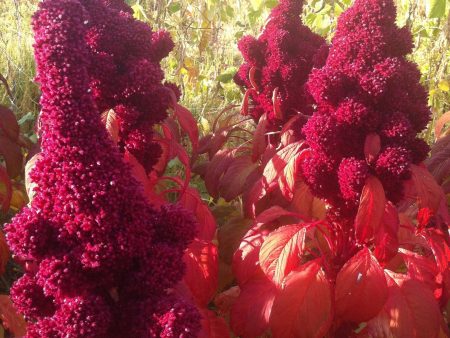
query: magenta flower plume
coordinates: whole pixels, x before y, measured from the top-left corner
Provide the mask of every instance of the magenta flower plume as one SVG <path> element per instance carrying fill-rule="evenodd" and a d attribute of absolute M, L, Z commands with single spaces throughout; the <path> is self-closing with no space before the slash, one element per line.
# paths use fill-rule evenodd
<path fill-rule="evenodd" d="M 154 32 L 148 25 L 133 18 L 131 8 L 122 0 L 81 0 L 82 5 L 86 8 L 88 15 L 86 19 L 86 40 L 92 60 L 89 67 L 90 85 L 94 99 L 101 113 L 110 109 L 114 109 L 117 115 L 119 126 L 119 148 L 123 151 L 129 151 L 149 172 L 157 161 L 161 153 L 161 148 L 156 144 L 152 142 L 153 136 L 152 127 L 166 118 L 168 110 L 173 103 L 173 97 L 169 89 L 173 89 L 173 85 L 164 83 L 164 74 L 159 62 L 170 53 L 174 45 L 169 33 L 164 31 Z"/>
<path fill-rule="evenodd" d="M 41 87 L 41 157 L 31 174 L 31 178 L 37 185 L 33 201 L 6 226 L 7 239 L 15 255 L 26 264 L 25 275 L 12 286 L 11 295 L 19 311 L 25 315 L 29 323 L 27 337 L 96 337 L 100 338 L 129 337 L 195 337 L 200 326 L 199 315 L 191 305 L 171 294 L 170 290 L 182 278 L 184 269 L 182 258 L 184 250 L 195 234 L 195 223 L 187 211 L 177 207 L 169 207 L 158 210 L 147 204 L 142 188 L 133 177 L 117 148 L 109 139 L 89 85 L 90 78 L 88 71 L 92 65 L 91 52 L 85 42 L 89 9 L 75 0 L 44 0 L 32 20 L 35 36 L 35 55 L 38 73 L 37 79 Z M 137 328 L 130 326 L 139 319 L 139 334 L 129 334 Z M 184 237 L 177 238 L 177 232 Z"/>
<path fill-rule="evenodd" d="M 417 138 L 417 134 L 425 128 L 430 118 L 426 92 L 419 82 L 420 73 L 415 65 L 406 59 L 406 55 L 411 52 L 413 45 L 409 31 L 405 28 L 398 28 L 395 23 L 396 10 L 392 0 L 356 0 L 354 5 L 341 15 L 325 66 L 313 70 L 307 85 L 317 105 L 317 111 L 304 127 L 303 131 L 312 149 L 312 156 L 303 165 L 304 177 L 314 193 L 327 200 L 338 209 L 354 209 L 358 204 L 362 188 L 369 174 L 377 176 L 383 184 L 388 198 L 396 204 L 402 197 L 402 182 L 410 177 L 409 164 L 423 162 L 429 150 L 425 142 Z M 364 147 L 367 136 L 372 133 L 381 140 L 381 150 L 372 161 L 366 161 Z"/>
<path fill-rule="evenodd" d="M 312 110 L 310 97 L 305 89 L 305 84 L 313 66 L 321 66 L 327 53 L 327 47 L 323 38 L 315 34 L 302 23 L 300 16 L 303 4 L 303 0 L 281 0 L 279 5 L 273 9 L 263 30 L 259 37 L 245 36 L 239 42 L 238 46 L 245 60 L 235 77 L 235 82 L 246 89 L 255 88 L 249 95 L 253 103 L 248 113 L 257 121 L 265 112 L 272 125 L 281 125 L 290 117 L 297 113 L 310 114 Z M 274 100 L 278 100 L 279 108 L 280 112 L 274 111 Z"/>

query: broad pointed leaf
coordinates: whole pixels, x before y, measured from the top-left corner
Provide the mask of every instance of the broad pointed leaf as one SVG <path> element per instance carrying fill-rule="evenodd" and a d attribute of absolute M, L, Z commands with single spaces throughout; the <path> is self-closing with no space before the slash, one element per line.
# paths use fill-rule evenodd
<path fill-rule="evenodd" d="M 215 183 L 219 185 L 220 194 L 226 201 L 230 201 L 239 196 L 243 192 L 246 187 L 245 184 L 249 176 L 258 166 L 258 164 L 253 162 L 250 155 L 244 155 L 239 157 L 233 158 L 220 181 Z"/>
<path fill-rule="evenodd" d="M 245 283 L 260 271 L 259 258 L 259 251 L 265 239 L 270 232 L 269 230 L 262 230 L 256 227 L 254 227 L 248 231 L 241 242 L 239 247 L 234 254 L 232 268 L 239 285 L 243 285 Z"/>
<path fill-rule="evenodd" d="M 384 330 L 394 337 L 431 338 L 436 338 L 440 331 L 440 313 L 438 305 L 431 291 L 420 282 L 403 275 L 395 274 L 389 274 L 387 278 L 389 289 L 389 297 L 382 311 L 377 317 L 368 322 L 368 327 L 372 326 L 373 321 L 379 321 L 380 316 L 387 317 L 388 320 L 384 320 Z"/>
<path fill-rule="evenodd" d="M 101 116 L 102 121 L 106 128 L 111 139 L 114 143 L 115 144 L 117 144 L 119 137 L 119 122 L 118 122 L 116 114 L 114 110 L 110 109 L 110 110 L 104 112 Z"/>
<path fill-rule="evenodd" d="M 4 188 L 4 194 L 1 190 L 0 193 L 0 197 L 1 209 L 0 209 L 3 213 L 7 213 L 9 209 L 13 191 L 12 188 L 11 181 L 5 169 L 1 166 L 0 167 L 0 183 L 3 187 L 1 188 Z"/>
<path fill-rule="evenodd" d="M 380 262 L 386 263 L 397 254 L 399 244 L 398 235 L 399 228 L 400 222 L 397 210 L 395 206 L 390 202 L 386 202 L 385 209 L 381 224 L 378 230 L 375 234 L 375 249 L 374 253 L 377 258 Z"/>
<path fill-rule="evenodd" d="M 2 134 L 13 142 L 18 141 L 20 129 L 14 114 L 11 110 L 4 106 L 0 104 L 0 137 Z"/>
<path fill-rule="evenodd" d="M 197 303 L 202 306 L 206 306 L 217 291 L 218 279 L 218 253 L 217 248 L 214 244 L 206 242 L 207 241 L 194 240 L 186 251 L 183 259 L 186 265 L 186 271 L 184 279 L 185 282 Z"/>
<path fill-rule="evenodd" d="M 201 322 L 202 328 L 198 337 L 199 338 L 229 338 L 230 336 L 229 330 L 224 318 L 217 316 L 212 310 L 202 309 L 200 312 L 202 318 Z"/>
<path fill-rule="evenodd" d="M 441 188 L 436 182 L 433 177 L 426 168 L 412 164 L 411 169 L 412 178 L 411 180 L 414 188 L 413 192 L 417 199 L 419 204 L 420 208 L 429 208 L 435 212 L 439 209 L 440 204 L 443 197 L 443 193 Z"/>
<path fill-rule="evenodd" d="M 277 296 L 273 305 L 272 312 L 270 319 L 270 326 L 274 338 L 301 338 L 324 337 L 328 331 L 331 325 L 333 316 L 332 303 L 332 289 L 318 261 L 312 261 L 294 270 L 287 277 L 283 288 Z"/>
<path fill-rule="evenodd" d="M 297 142 L 287 146 L 276 153 L 273 157 L 267 164 L 264 169 L 263 175 L 264 179 L 264 183 L 266 186 L 270 186 L 275 183 L 277 179 L 283 172 L 289 161 L 294 160 L 298 154 L 304 146 L 304 142 Z"/>
<path fill-rule="evenodd" d="M 385 304 L 388 294 L 386 279 L 383 270 L 377 260 L 367 248 L 361 250 L 346 263 L 339 272 L 336 279 L 335 301 L 336 303 L 336 314 L 341 318 L 346 321 L 357 323 L 363 322 L 375 317 Z"/>
<path fill-rule="evenodd" d="M 174 109 L 174 114 L 178 121 L 183 131 L 185 131 L 189 138 L 191 142 L 194 153 L 197 149 L 199 144 L 199 133 L 198 129 L 197 122 L 190 111 L 188 109 L 177 103 L 176 102 Z"/>
<path fill-rule="evenodd" d="M 10 299 L 9 295 L 0 295 L 0 317 L 2 321 L 3 326 L 9 330 L 16 337 L 23 337 L 26 332 L 26 323 L 23 317 L 18 313 Z"/>
<path fill-rule="evenodd" d="M 230 324 L 234 333 L 240 337 L 245 338 L 258 338 L 268 329 L 270 316 L 274 299 L 276 294 L 276 288 L 261 272 L 242 286 L 241 291 L 238 298 L 234 304 L 231 311 Z"/>
<path fill-rule="evenodd" d="M 8 174 L 11 178 L 15 178 L 21 173 L 23 164 L 23 157 L 21 147 L 16 143 L 6 136 L 0 134 L 0 156 L 4 156 L 3 157 L 6 163 L 6 167 Z"/>
<path fill-rule="evenodd" d="M 371 133 L 369 134 L 368 134 L 365 140 L 364 148 L 364 152 L 367 163 L 371 163 L 376 160 L 381 149 L 381 140 L 379 135 L 375 133 Z"/>
<path fill-rule="evenodd" d="M 267 146 L 266 136 L 267 126 L 268 123 L 266 114 L 263 114 L 260 118 L 258 122 L 257 126 L 253 135 L 252 150 L 252 160 L 255 161 L 260 158 L 260 157 L 264 152 Z"/>
<path fill-rule="evenodd" d="M 260 250 L 259 257 L 260 265 L 266 276 L 278 286 L 281 286 L 284 279 L 291 271 L 298 267 L 305 247 L 306 233 L 307 228 L 305 224 L 296 224 L 284 226 L 271 233 L 265 240 Z"/>
<path fill-rule="evenodd" d="M 229 218 L 225 224 L 220 227 L 218 231 L 219 253 L 221 259 L 228 264 L 232 263 L 234 253 L 238 249 L 241 242 L 244 236 L 250 228 L 252 221 L 248 219 L 243 218 L 240 216 Z"/>
<path fill-rule="evenodd" d="M 386 200 L 384 189 L 379 179 L 373 176 L 369 176 L 362 191 L 360 202 L 355 221 L 355 233 L 359 242 L 364 242 L 374 235 L 378 230 L 381 224 L 384 213 Z"/>

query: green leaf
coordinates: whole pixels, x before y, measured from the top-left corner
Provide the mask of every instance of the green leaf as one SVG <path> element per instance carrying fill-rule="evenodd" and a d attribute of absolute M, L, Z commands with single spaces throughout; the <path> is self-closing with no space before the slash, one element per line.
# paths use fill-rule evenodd
<path fill-rule="evenodd" d="M 18 122 L 19 125 L 21 126 L 25 123 L 29 121 L 34 121 L 36 118 L 34 113 L 33 112 L 29 112 L 23 116 Z"/>
<path fill-rule="evenodd" d="M 266 8 L 271 9 L 275 7 L 277 4 L 278 6 L 278 1 L 276 0 L 266 0 L 264 4 Z"/>
<path fill-rule="evenodd" d="M 179 2 L 174 2 L 170 4 L 167 9 L 170 14 L 173 14 L 177 12 L 181 9 L 181 3 Z"/>
<path fill-rule="evenodd" d="M 148 20 L 148 18 L 145 13 L 145 10 L 139 2 L 139 1 L 132 6 L 131 7 L 133 11 L 133 16 L 138 20 Z"/>
<path fill-rule="evenodd" d="M 237 71 L 236 67 L 230 67 L 218 76 L 217 76 L 216 80 L 222 83 L 226 83 L 230 82 L 233 78 Z"/>
<path fill-rule="evenodd" d="M 426 11 L 427 17 L 432 18 L 440 18 L 444 16 L 446 11 L 446 0 L 428 0 L 424 3 L 426 3 Z"/>
<path fill-rule="evenodd" d="M 262 0 L 250 0 L 250 2 L 254 10 L 256 11 L 260 9 L 262 4 Z"/>
<path fill-rule="evenodd" d="M 450 83 L 446 80 L 442 80 L 438 85 L 439 89 L 445 92 L 449 92 L 450 90 Z"/>
<path fill-rule="evenodd" d="M 233 7 L 232 7 L 228 5 L 226 7 L 226 14 L 231 17 L 235 16 L 234 15 L 234 11 Z"/>

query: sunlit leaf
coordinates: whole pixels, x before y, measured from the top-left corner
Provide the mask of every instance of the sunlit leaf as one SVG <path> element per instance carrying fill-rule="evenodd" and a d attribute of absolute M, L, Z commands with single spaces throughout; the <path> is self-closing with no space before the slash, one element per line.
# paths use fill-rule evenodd
<path fill-rule="evenodd" d="M 426 8 L 426 13 L 429 18 L 439 18 L 444 16 L 445 15 L 446 7 L 446 0 L 428 0 L 425 2 Z"/>
<path fill-rule="evenodd" d="M 366 182 L 362 192 L 359 206 L 355 221 L 355 233 L 359 241 L 363 242 L 372 236 L 376 232 L 377 232 L 381 224 L 386 202 L 385 193 L 382 185 L 378 178 L 370 175 L 366 180 Z"/>
<path fill-rule="evenodd" d="M 268 328 L 271 311 L 276 292 L 276 288 L 262 273 L 250 280 L 242 286 L 239 296 L 232 308 L 230 322 L 233 332 L 241 337 L 248 338 L 259 338 Z"/>
<path fill-rule="evenodd" d="M 327 332 L 331 324 L 333 318 L 332 301 L 332 289 L 318 261 L 312 261 L 295 270 L 290 273 L 285 280 L 284 287 L 276 297 L 274 302 L 270 319 L 270 326 L 274 338 L 300 338 L 323 337 Z"/>
<path fill-rule="evenodd" d="M 307 228 L 304 223 L 284 226 L 271 233 L 264 241 L 259 254 L 259 259 L 261 267 L 269 279 L 273 281 L 276 285 L 280 286 L 287 275 L 299 265 L 305 247 L 306 233 Z"/>
<path fill-rule="evenodd" d="M 386 280 L 383 270 L 377 260 L 367 248 L 364 248 L 349 260 L 338 273 L 336 280 L 335 303 L 336 301 L 336 314 L 344 320 L 357 323 L 366 321 L 374 317 L 381 310 L 385 303 L 388 296 L 388 292 Z"/>

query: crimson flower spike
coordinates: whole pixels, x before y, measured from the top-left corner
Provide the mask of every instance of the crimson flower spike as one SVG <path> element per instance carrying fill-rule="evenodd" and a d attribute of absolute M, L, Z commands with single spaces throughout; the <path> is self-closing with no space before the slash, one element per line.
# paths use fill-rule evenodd
<path fill-rule="evenodd" d="M 427 157 L 428 145 L 416 136 L 426 127 L 430 117 L 430 110 L 427 105 L 427 93 L 419 83 L 420 73 L 415 64 L 407 60 L 406 56 L 412 51 L 412 39 L 408 28 L 398 28 L 395 23 L 396 11 L 392 0 L 356 0 L 354 5 L 341 15 L 325 66 L 312 72 L 307 85 L 317 105 L 317 110 L 302 130 L 312 150 L 312 156 L 303 164 L 303 174 L 312 191 L 318 196 L 325 199 L 339 210 L 355 213 L 364 183 L 369 175 L 375 176 L 381 181 L 389 200 L 396 204 L 403 196 L 402 183 L 410 177 L 410 164 L 419 164 Z"/>
<path fill-rule="evenodd" d="M 265 113 L 272 128 L 283 125 L 287 120 L 298 112 L 308 115 L 312 113 L 311 98 L 305 88 L 305 84 L 313 67 L 322 66 L 327 53 L 328 48 L 323 38 L 315 34 L 303 24 L 300 17 L 303 5 L 303 0 L 281 0 L 278 6 L 273 9 L 260 35 L 256 38 L 252 36 L 245 36 L 239 42 L 238 46 L 243 56 L 244 61 L 235 77 L 235 82 L 248 91 L 247 99 L 251 99 L 253 104 L 247 113 L 257 121 Z"/>
<path fill-rule="evenodd" d="M 39 4 L 39 8 L 33 18 L 37 79 L 41 88 L 41 156 L 30 176 L 36 185 L 35 195 L 30 205 L 22 210 L 6 227 L 7 239 L 15 256 L 25 264 L 25 274 L 12 286 L 11 295 L 16 306 L 29 322 L 27 337 L 105 337 L 195 337 L 200 327 L 199 315 L 193 306 L 169 292 L 182 277 L 184 272 L 182 257 L 184 250 L 195 235 L 195 223 L 187 212 L 176 206 L 167 206 L 157 210 L 146 202 L 142 188 L 136 181 L 101 123 L 100 114 L 89 89 L 89 52 L 85 42 L 88 10 L 75 0 L 45 0 Z"/>

